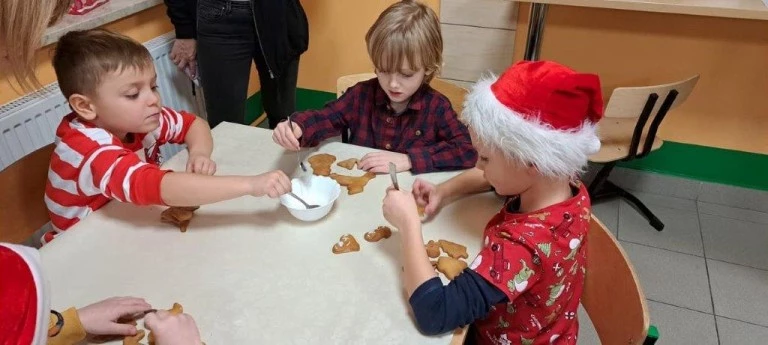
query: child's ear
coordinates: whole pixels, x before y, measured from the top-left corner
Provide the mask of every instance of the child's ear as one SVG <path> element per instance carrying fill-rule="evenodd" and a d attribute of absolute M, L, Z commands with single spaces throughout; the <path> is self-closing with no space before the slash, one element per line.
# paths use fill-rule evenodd
<path fill-rule="evenodd" d="M 88 96 L 80 94 L 72 94 L 69 98 L 69 103 L 71 108 L 82 118 L 89 121 L 93 121 L 96 117 L 95 106 Z"/>

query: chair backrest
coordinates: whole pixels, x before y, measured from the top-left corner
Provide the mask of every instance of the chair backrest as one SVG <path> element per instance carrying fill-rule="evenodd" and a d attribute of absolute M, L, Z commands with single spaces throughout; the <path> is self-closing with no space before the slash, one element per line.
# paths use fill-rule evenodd
<path fill-rule="evenodd" d="M 362 73 L 360 74 L 354 74 L 342 76 L 337 79 L 337 99 L 349 88 L 362 81 L 369 80 L 376 77 L 376 73 Z"/>
<path fill-rule="evenodd" d="M 44 202 L 44 194 L 50 160 L 54 148 L 52 144 L 39 149 L 17 161 L 0 172 L 0 224 L 0 242 L 21 243 L 26 240 L 49 220 L 46 206 Z"/>
<path fill-rule="evenodd" d="M 587 247 L 587 267 L 585 285 L 581 301 L 593 324 L 602 344 L 642 344 L 646 337 L 650 325 L 647 304 L 640 285 L 633 267 L 624 251 L 613 236 L 596 217 L 592 215 L 589 229 Z"/>
<path fill-rule="evenodd" d="M 671 90 L 677 90 L 677 95 L 674 101 L 670 106 L 671 109 L 683 103 L 691 93 L 699 79 L 699 74 L 687 79 L 673 83 L 653 86 L 631 87 L 621 87 L 614 89 L 606 106 L 604 114 L 606 118 L 634 118 L 639 117 L 645 107 L 650 95 L 655 94 L 662 99 L 668 95 Z M 653 114 L 657 114 L 663 102 L 657 102 L 651 112 Z"/>

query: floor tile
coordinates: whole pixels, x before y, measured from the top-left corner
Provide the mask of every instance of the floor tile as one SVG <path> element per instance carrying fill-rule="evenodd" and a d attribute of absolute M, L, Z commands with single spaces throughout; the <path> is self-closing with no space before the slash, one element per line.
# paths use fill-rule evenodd
<path fill-rule="evenodd" d="M 715 327 L 715 320 L 713 315 L 678 307 L 662 303 L 652 301 L 648 301 L 648 305 L 650 314 L 650 322 L 658 328 L 660 335 L 659 341 L 656 343 L 661 345 L 668 344 L 681 345 L 685 344 L 708 345 L 718 345 L 717 334 Z"/>
<path fill-rule="evenodd" d="M 607 200 L 601 201 L 592 205 L 592 211 L 595 216 L 612 232 L 614 236 L 617 236 L 618 232 L 619 206 L 622 200 L 618 199 L 613 199 L 611 200 Z"/>
<path fill-rule="evenodd" d="M 739 220 L 747 221 L 764 224 L 768 224 L 768 213 L 751 210 L 704 202 L 698 202 L 698 209 L 700 214 L 706 214 Z"/>
<path fill-rule="evenodd" d="M 714 216 L 701 213 L 700 219 L 705 248 L 705 253 L 707 258 L 763 269 L 768 269 L 768 225 Z"/>
<path fill-rule="evenodd" d="M 704 258 L 620 241 L 636 271 L 646 297 L 652 300 L 709 313 L 713 311 L 706 267 Z"/>
<path fill-rule="evenodd" d="M 768 191 L 744 188 L 720 184 L 710 183 L 702 183 L 697 201 L 712 203 L 763 212 L 768 212 Z"/>
<path fill-rule="evenodd" d="M 716 317 L 720 342 L 721 345 L 763 345 L 768 343 L 768 328 L 721 317 Z"/>
<path fill-rule="evenodd" d="M 622 201 L 619 208 L 619 216 L 618 239 L 627 241 L 694 255 L 703 256 L 703 248 L 699 226 L 698 214 L 695 210 L 695 202 L 693 210 L 685 210 L 661 206 L 649 201 L 660 199 L 641 196 L 644 202 L 665 225 L 663 231 L 658 231 L 652 227 L 644 217 L 630 204 Z M 674 198 L 667 198 L 667 204 L 676 202 Z"/>
<path fill-rule="evenodd" d="M 701 182 L 672 176 L 624 168 L 615 168 L 609 179 L 623 188 L 662 195 L 676 197 L 685 199 L 696 200 L 700 189 Z"/>
<path fill-rule="evenodd" d="M 715 307 L 715 314 L 737 320 L 744 321 L 768 327 L 768 271 L 761 270 L 722 262 L 714 260 L 708 260 L 709 273 L 712 287 L 712 294 Z"/>

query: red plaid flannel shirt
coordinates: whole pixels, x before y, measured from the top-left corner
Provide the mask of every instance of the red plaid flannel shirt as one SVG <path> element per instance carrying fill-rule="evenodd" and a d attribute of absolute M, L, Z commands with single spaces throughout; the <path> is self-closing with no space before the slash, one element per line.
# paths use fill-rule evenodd
<path fill-rule="evenodd" d="M 472 145 L 468 130 L 459 120 L 448 99 L 428 85 L 421 87 L 412 97 L 405 111 L 398 115 L 391 109 L 389 99 L 376 78 L 359 83 L 350 88 L 339 98 L 330 102 L 323 109 L 303 111 L 292 115 L 292 120 L 302 128 L 303 134 L 299 144 L 305 147 L 317 146 L 321 141 L 340 134 L 342 129 L 349 128 L 350 132 L 349 142 L 353 144 L 407 154 L 412 162 L 411 172 L 415 174 L 439 171 L 466 169 L 474 166 L 478 156 Z"/>

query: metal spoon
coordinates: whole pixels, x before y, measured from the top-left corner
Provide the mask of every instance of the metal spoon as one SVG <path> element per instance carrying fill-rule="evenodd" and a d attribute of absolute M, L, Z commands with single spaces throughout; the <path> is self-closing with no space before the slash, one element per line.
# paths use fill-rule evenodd
<path fill-rule="evenodd" d="M 397 180 L 396 171 L 396 167 L 394 163 L 390 162 L 389 163 L 389 174 L 391 178 L 393 185 L 396 190 L 399 190 L 399 185 Z"/>
<path fill-rule="evenodd" d="M 300 152 L 300 148 L 297 152 L 297 158 L 299 165 L 304 172 L 308 171 L 307 170 L 301 158 Z M 290 114 L 287 118 L 289 123 L 289 126 L 291 130 L 292 131 L 294 127 L 291 118 Z"/>
<path fill-rule="evenodd" d="M 308 209 L 312 209 L 320 207 L 318 206 L 320 205 L 309 204 L 301 198 L 292 192 L 289 192 L 288 194 L 302 203 Z"/>

